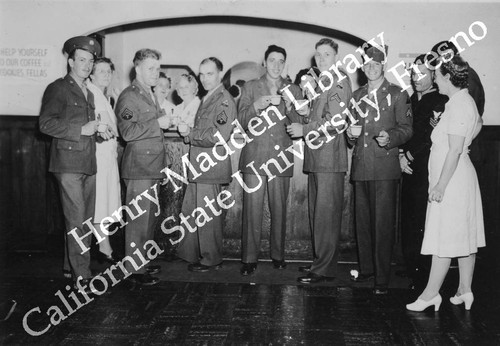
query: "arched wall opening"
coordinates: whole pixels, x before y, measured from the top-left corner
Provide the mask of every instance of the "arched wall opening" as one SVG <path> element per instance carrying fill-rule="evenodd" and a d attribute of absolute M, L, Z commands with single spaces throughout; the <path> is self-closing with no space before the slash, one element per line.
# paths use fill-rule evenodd
<path fill-rule="evenodd" d="M 314 25 L 282 20 L 234 16 L 198 16 L 147 21 L 125 24 L 100 30 L 95 33 L 103 38 L 105 55 L 114 61 L 116 69 L 115 87 L 121 90 L 130 83 L 129 75 L 133 66 L 132 59 L 136 50 L 147 47 L 159 50 L 162 54 L 161 65 L 167 67 L 184 67 L 198 73 L 198 67 L 201 60 L 210 56 L 216 56 L 222 61 L 226 70 L 246 64 L 262 64 L 267 45 L 274 44 L 284 47 L 287 51 L 287 64 L 284 73 L 294 80 L 299 70 L 312 67 L 316 41 L 324 37 L 333 38 L 339 45 L 339 58 L 354 52 L 365 40 L 341 30 Z M 306 259 L 310 258 L 311 248 L 307 206 L 307 177 L 302 171 L 302 160 L 296 159 L 290 193 L 288 198 L 286 251 L 289 258 Z M 242 188 L 234 181 L 228 188 L 236 200 L 236 205 L 227 212 L 224 234 L 224 251 L 226 256 L 237 258 L 242 254 L 240 248 L 242 209 Z M 351 205 L 352 198 L 348 178 L 346 178 L 345 206 L 341 239 L 343 248 L 354 249 L 354 233 L 352 224 Z M 265 201 L 262 229 L 262 258 L 267 257 L 270 224 L 269 212 Z M 165 209 L 164 215 L 176 215 L 175 203 L 179 204 L 179 197 L 167 187 L 163 192 Z M 167 236 L 156 228 L 155 239 L 168 248 L 170 247 L 168 239 L 177 240 L 177 234 Z M 172 158 L 172 162 L 179 162 L 179 149 L 174 149 L 176 144 L 167 143 L 167 155 Z M 238 170 L 239 152 L 231 157 L 234 172 Z M 357 75 L 350 75 L 354 89 L 357 88 Z"/>
<path fill-rule="evenodd" d="M 162 66 L 185 66 L 197 73 L 199 62 L 209 56 L 216 56 L 224 63 L 225 71 L 242 62 L 251 62 L 262 63 L 264 52 L 269 44 L 276 44 L 287 49 L 287 64 L 284 73 L 294 80 L 298 70 L 312 66 L 315 44 L 321 37 L 333 38 L 339 45 L 339 58 L 351 53 L 364 42 L 362 38 L 342 30 L 318 25 L 283 20 L 241 16 L 196 16 L 192 17 L 169 18 L 122 24 L 92 32 L 104 40 L 104 54 L 115 62 L 116 68 L 114 87 L 121 90 L 130 83 L 129 73 L 132 68 L 132 59 L 135 52 L 139 49 L 148 47 L 159 50 L 162 54 Z M 357 76 L 351 75 L 353 86 L 357 88 Z"/>

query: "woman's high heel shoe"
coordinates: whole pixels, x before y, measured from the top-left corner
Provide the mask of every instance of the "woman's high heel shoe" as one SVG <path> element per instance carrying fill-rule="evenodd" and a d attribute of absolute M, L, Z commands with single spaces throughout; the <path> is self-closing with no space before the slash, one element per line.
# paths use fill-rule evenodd
<path fill-rule="evenodd" d="M 434 310 L 438 312 L 440 305 L 442 301 L 442 297 L 438 293 L 435 297 L 428 301 L 425 301 L 419 298 L 415 302 L 406 305 L 406 308 L 411 311 L 415 311 L 419 312 L 424 310 L 430 306 L 434 305 Z"/>
<path fill-rule="evenodd" d="M 450 302 L 455 305 L 458 305 L 464 303 L 465 307 L 466 310 L 470 310 L 472 304 L 474 300 L 474 297 L 472 292 L 468 292 L 459 296 L 456 296 L 450 297 Z"/>

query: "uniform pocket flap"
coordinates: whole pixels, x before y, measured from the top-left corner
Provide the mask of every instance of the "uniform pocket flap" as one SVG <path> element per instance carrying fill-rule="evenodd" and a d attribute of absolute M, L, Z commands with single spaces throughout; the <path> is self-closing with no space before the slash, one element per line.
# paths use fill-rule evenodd
<path fill-rule="evenodd" d="M 65 150 L 82 151 L 84 148 L 84 144 L 81 142 L 77 142 L 65 140 L 58 139 L 60 140 L 57 140 L 56 148 L 59 150 Z"/>

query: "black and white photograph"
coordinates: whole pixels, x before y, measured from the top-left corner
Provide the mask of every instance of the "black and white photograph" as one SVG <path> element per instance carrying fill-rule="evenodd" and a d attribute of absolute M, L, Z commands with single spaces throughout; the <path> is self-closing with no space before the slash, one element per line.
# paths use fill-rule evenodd
<path fill-rule="evenodd" d="M 496 59 L 500 52 L 500 1 L 406 0 L 72 0 L 0 0 L 0 345 L 500 345 L 500 96 L 500 70 Z"/>

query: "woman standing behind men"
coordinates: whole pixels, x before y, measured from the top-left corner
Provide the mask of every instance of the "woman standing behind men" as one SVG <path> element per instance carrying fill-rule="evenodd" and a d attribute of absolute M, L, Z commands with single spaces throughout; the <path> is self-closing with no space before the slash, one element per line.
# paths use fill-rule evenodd
<path fill-rule="evenodd" d="M 482 122 L 474 101 L 467 91 L 468 65 L 460 57 L 456 56 L 449 61 L 440 65 L 435 74 L 435 81 L 441 93 L 450 97 L 440 120 L 431 135 L 432 142 L 431 153 L 429 160 L 429 195 L 424 238 L 421 253 L 433 255 L 431 270 L 426 288 L 415 302 L 406 306 L 408 310 L 421 311 L 432 305 L 438 310 L 442 300 L 439 291 L 450 266 L 451 258 L 458 257 L 460 278 L 456 295 L 450 298 L 451 303 L 456 305 L 464 303 L 467 310 L 470 308 L 474 299 L 471 289 L 477 247 L 485 247 L 485 241 L 481 197 L 476 173 L 468 154 L 468 147 L 481 129 Z"/>
<path fill-rule="evenodd" d="M 93 93 L 94 97 L 96 118 L 100 123 L 98 130 L 101 130 L 105 126 L 110 130 L 114 137 L 106 141 L 96 143 L 96 160 L 97 164 L 96 185 L 96 198 L 94 218 L 94 226 L 97 230 L 101 230 L 100 226 L 101 222 L 104 218 L 112 215 L 121 205 L 119 175 L 117 159 L 117 130 L 116 117 L 106 95 L 107 89 L 111 82 L 114 66 L 110 59 L 102 57 L 95 60 L 88 85 L 88 89 Z M 117 261 L 112 255 L 113 251 L 111 247 L 108 235 L 104 233 L 103 240 L 99 242 L 100 261 L 104 260 L 114 265 Z"/>
<path fill-rule="evenodd" d="M 170 92 L 171 88 L 171 82 L 170 78 L 166 76 L 165 72 L 160 72 L 159 76 L 158 83 L 154 88 L 153 86 L 154 94 L 158 100 L 160 106 L 165 112 L 168 117 L 172 117 L 173 112 L 175 107 L 175 105 L 166 98 Z"/>
<path fill-rule="evenodd" d="M 175 107 L 173 112 L 174 124 L 178 125 L 182 123 L 187 125 L 192 128 L 194 126 L 194 122 L 197 111 L 200 105 L 201 101 L 197 95 L 198 93 L 198 83 L 193 75 L 186 74 L 182 74 L 179 80 L 177 87 L 177 93 L 179 97 L 184 101 Z"/>

